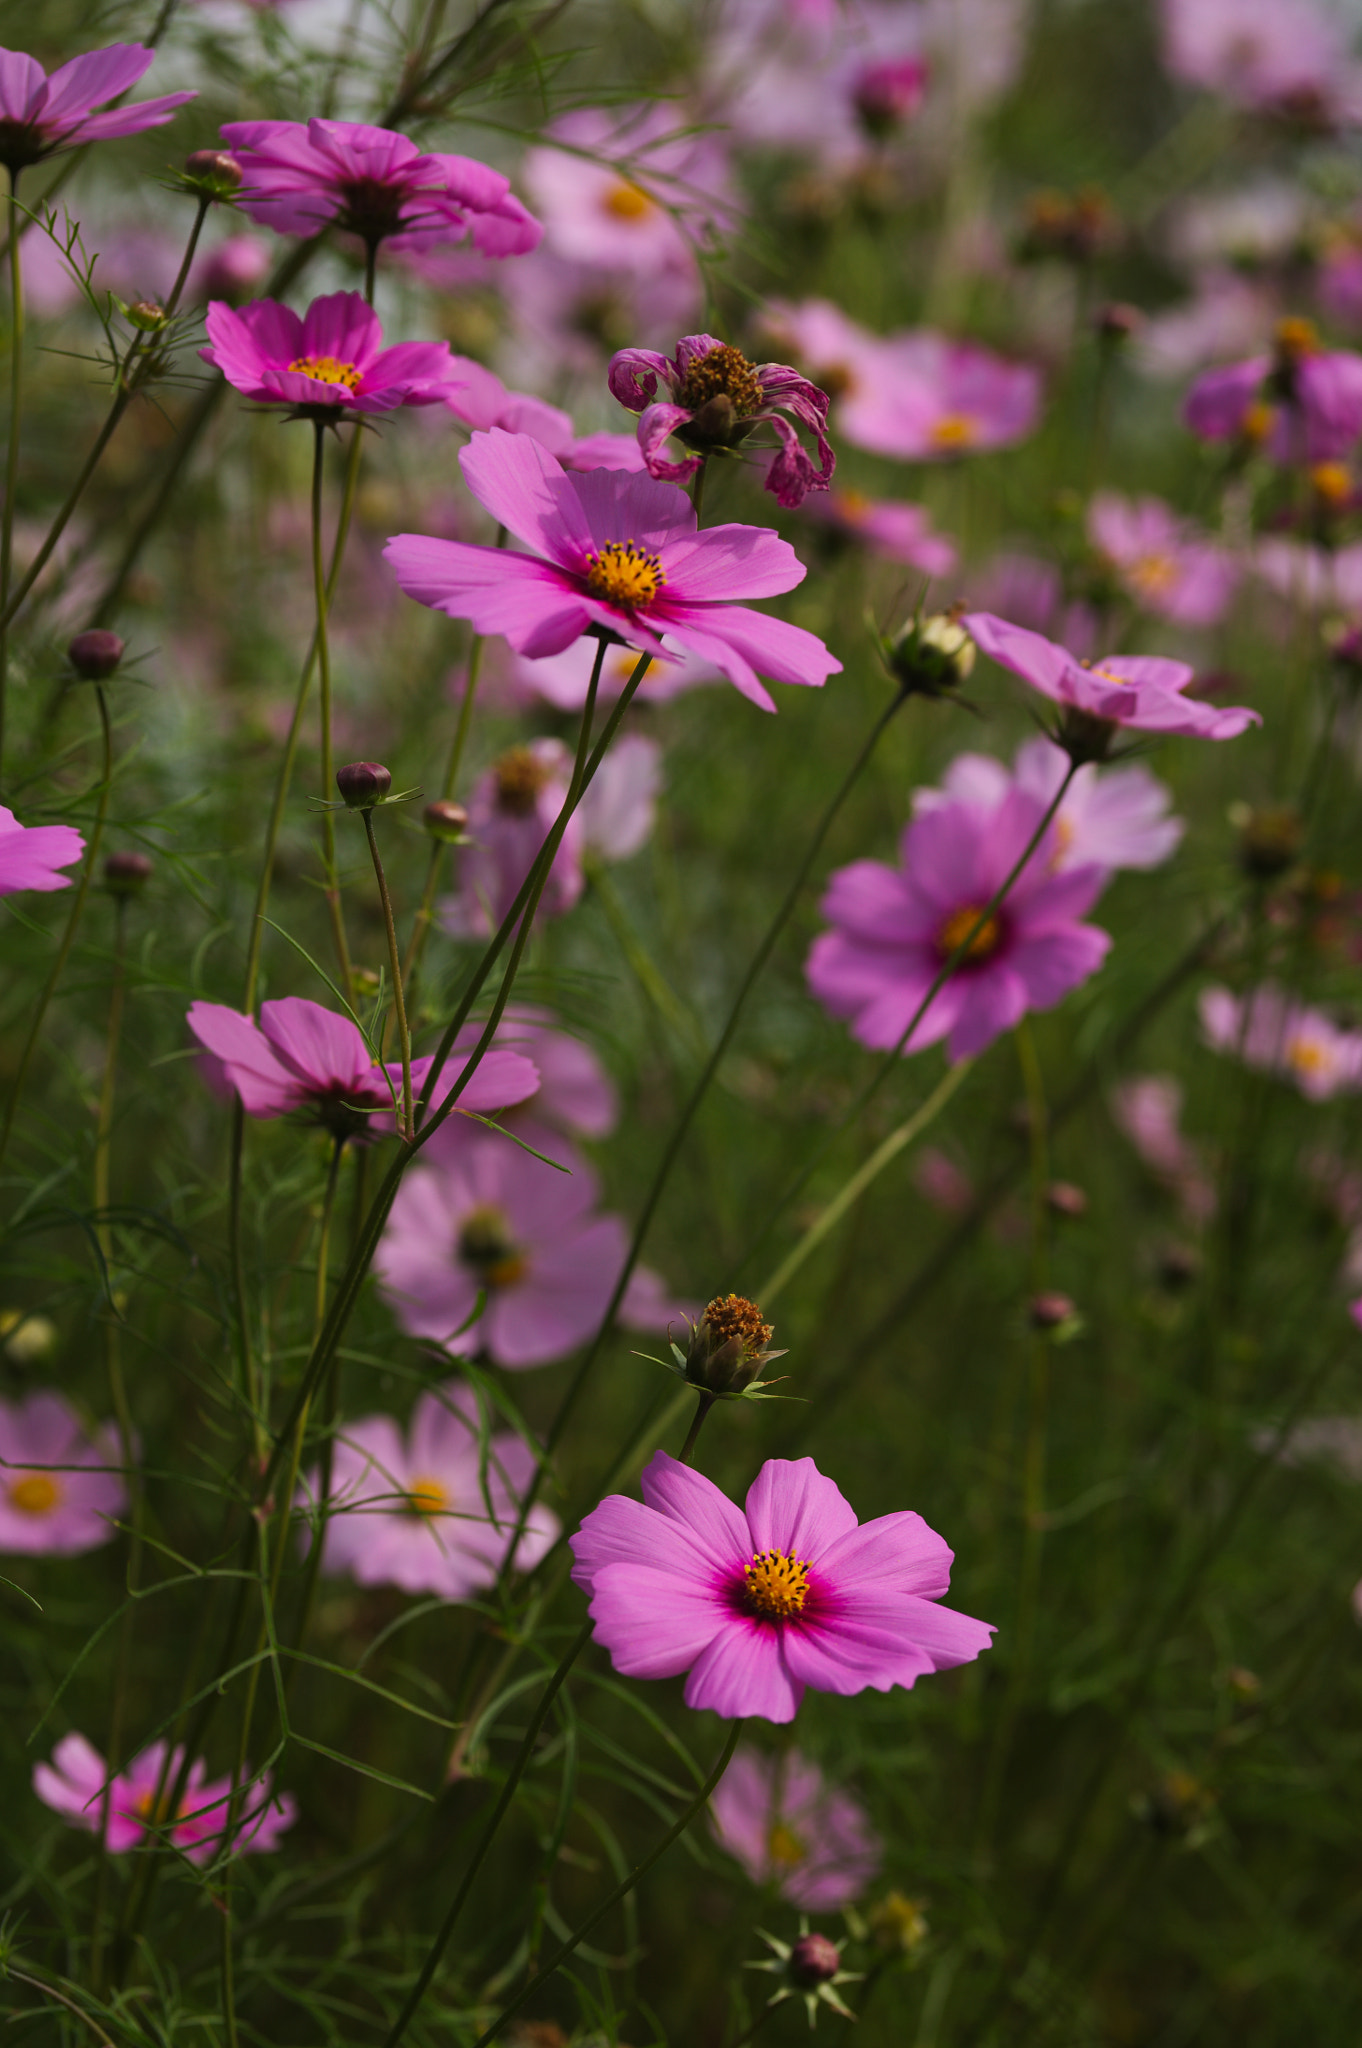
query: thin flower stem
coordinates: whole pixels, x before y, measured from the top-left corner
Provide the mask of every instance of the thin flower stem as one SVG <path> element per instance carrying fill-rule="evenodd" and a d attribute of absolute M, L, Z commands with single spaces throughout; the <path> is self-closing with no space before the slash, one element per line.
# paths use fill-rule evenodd
<path fill-rule="evenodd" d="M 696 1411 L 686 1438 L 678 1455 L 678 1463 L 691 1464 L 694 1449 L 702 1427 L 718 1397 L 708 1392 L 700 1392 Z"/>
<path fill-rule="evenodd" d="M 411 1045 L 403 989 L 402 970 L 391 900 L 373 826 L 371 807 L 361 813 L 375 873 L 385 923 L 402 1069 L 402 1101 L 399 1133 L 404 1143 L 409 1143 L 414 1133 L 411 1068 Z"/>
<path fill-rule="evenodd" d="M 164 310 L 168 318 L 173 316 L 177 309 L 190 272 L 205 220 L 212 204 L 211 199 L 201 197 L 198 202 L 195 218 L 191 228 L 183 258 L 170 294 L 165 303 Z"/>
<path fill-rule="evenodd" d="M 464 693 L 440 791 L 441 800 L 447 801 L 453 796 L 463 759 L 480 673 L 485 641 L 484 636 L 475 634 L 470 645 Z M 403 971 L 408 990 L 412 989 L 433 919 L 434 905 L 444 848 L 438 839 L 432 842 L 425 883 Z M 499 526 L 497 546 L 505 546 L 506 529 Z"/>
<path fill-rule="evenodd" d="M 87 843 L 85 860 L 73 894 L 62 938 L 30 1023 L 0 1129 L 0 1163 L 5 1157 L 18 1105 L 23 1096 L 28 1071 L 50 1005 L 75 940 L 98 859 L 111 793 L 113 765 L 112 731 L 106 694 L 101 685 L 94 686 L 101 724 L 102 744 L 101 777 L 95 820 Z"/>
<path fill-rule="evenodd" d="M 732 1725 L 726 1743 L 708 1779 L 655 1849 L 623 1879 L 600 1907 L 565 1940 L 546 1964 L 527 1982 L 478 2039 L 474 2048 L 486 2048 L 522 2004 L 556 1973 L 561 1965 L 620 1901 L 629 1895 L 647 1872 L 691 1825 L 704 1809 L 731 1761 L 744 1724 L 738 1719 Z"/>
<path fill-rule="evenodd" d="M 10 411 L 3 508 L 0 512 L 0 787 L 3 787 L 3 762 L 9 657 L 8 642 L 9 603 L 13 560 L 13 530 L 18 477 L 22 399 L 24 308 L 17 193 L 19 171 L 9 170 L 9 251 L 11 315 Z"/>
<path fill-rule="evenodd" d="M 229 1166 L 228 1247 L 242 1397 L 250 1417 L 256 1462 L 260 1466 L 265 1455 L 264 1424 L 250 1323 L 250 1308 L 246 1283 L 243 1229 L 245 1113 L 239 1094 L 233 1102 Z"/>
<path fill-rule="evenodd" d="M 332 706 L 328 619 L 328 588 L 323 564 L 322 529 L 322 507 L 326 424 L 320 420 L 314 422 L 314 457 L 311 497 L 311 543 L 316 621 L 316 638 L 319 690 L 321 778 L 325 800 L 330 801 L 334 781 L 332 743 Z M 323 862 L 326 898 L 338 964 L 341 990 L 347 1003 L 353 1005 L 354 987 L 337 870 L 333 814 L 329 808 L 322 811 Z"/>

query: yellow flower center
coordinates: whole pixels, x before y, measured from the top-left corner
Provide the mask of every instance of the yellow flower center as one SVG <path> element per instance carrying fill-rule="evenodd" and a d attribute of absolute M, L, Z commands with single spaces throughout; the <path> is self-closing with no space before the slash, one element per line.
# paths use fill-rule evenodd
<path fill-rule="evenodd" d="M 423 1474 L 413 1479 L 407 1493 L 407 1506 L 412 1513 L 429 1518 L 448 1512 L 449 1498 L 447 1490 L 438 1479 Z"/>
<path fill-rule="evenodd" d="M 351 391 L 357 390 L 361 381 L 361 374 L 353 364 L 344 362 L 330 356 L 304 356 L 290 363 L 288 367 L 290 371 L 302 374 L 322 383 L 344 386 Z"/>
<path fill-rule="evenodd" d="M 11 1482 L 8 1488 L 8 1498 L 11 1505 L 22 1513 L 35 1516 L 47 1515 L 60 1503 L 61 1491 L 57 1481 L 50 1475 L 43 1473 L 31 1473 Z"/>
<path fill-rule="evenodd" d="M 620 179 L 612 184 L 604 195 L 602 203 L 605 211 L 619 221 L 630 223 L 641 221 L 656 210 L 656 203 L 640 187 Z"/>
<path fill-rule="evenodd" d="M 465 1217 L 457 1245 L 459 1259 L 472 1269 L 480 1285 L 489 1291 L 511 1286 L 523 1278 L 528 1268 L 528 1261 L 515 1244 L 508 1219 L 494 1204 L 476 1205 Z"/>
<path fill-rule="evenodd" d="M 777 1821 L 770 1828 L 767 1839 L 768 1856 L 772 1865 L 779 1870 L 788 1870 L 796 1867 L 808 1858 L 808 1849 L 800 1837 L 782 1821 Z"/>
<path fill-rule="evenodd" d="M 861 524 L 868 518 L 873 508 L 873 501 L 865 494 L 853 487 L 832 493 L 832 502 L 837 513 L 849 524 Z"/>
<path fill-rule="evenodd" d="M 1155 597 L 1165 594 L 1175 582 L 1177 573 L 1176 564 L 1168 555 L 1148 554 L 1137 559 L 1128 570 L 1129 581 L 1142 593 Z"/>
<path fill-rule="evenodd" d="M 996 951 L 1001 938 L 1001 931 L 997 918 L 990 916 L 980 923 L 983 910 L 982 905 L 966 905 L 951 913 L 943 920 L 937 935 L 937 951 L 943 959 L 950 959 L 962 946 L 966 947 L 964 958 L 965 962 L 986 960 Z"/>
<path fill-rule="evenodd" d="M 169 1801 L 164 1791 L 158 1801 L 153 1790 L 139 1793 L 133 1803 L 133 1811 L 137 1818 L 145 1822 L 157 1825 L 163 1824 L 169 1816 Z M 177 1820 L 182 1817 L 189 1803 L 187 1799 L 181 1803 L 176 1815 Z"/>
<path fill-rule="evenodd" d="M 1255 444 L 1265 440 L 1271 431 L 1275 420 L 1275 408 L 1268 402 L 1260 400 L 1252 404 L 1244 415 L 1242 431 L 1246 439 Z"/>
<path fill-rule="evenodd" d="M 1317 496 L 1333 507 L 1341 507 L 1347 504 L 1352 492 L 1352 481 L 1347 466 L 1342 463 L 1321 463 L 1312 467 L 1309 474 L 1311 485 Z"/>
<path fill-rule="evenodd" d="M 746 1605 L 749 1613 L 763 1619 L 784 1620 L 796 1615 L 803 1609 L 808 1592 L 808 1564 L 787 1553 L 775 1550 L 756 1553 L 744 1571 Z"/>
<path fill-rule="evenodd" d="M 930 439 L 938 448 L 963 448 L 973 445 L 978 437 L 978 423 L 973 417 L 958 413 L 949 413 L 941 416 L 932 427 Z"/>
<path fill-rule="evenodd" d="M 666 579 L 658 556 L 643 550 L 634 541 L 608 543 L 586 556 L 586 584 L 593 596 L 626 609 L 644 608 L 654 601 Z"/>
<path fill-rule="evenodd" d="M 1333 1063 L 1330 1051 L 1317 1041 L 1298 1036 L 1288 1041 L 1284 1049 L 1286 1062 L 1294 1071 L 1307 1075 L 1323 1073 L 1329 1070 Z"/>

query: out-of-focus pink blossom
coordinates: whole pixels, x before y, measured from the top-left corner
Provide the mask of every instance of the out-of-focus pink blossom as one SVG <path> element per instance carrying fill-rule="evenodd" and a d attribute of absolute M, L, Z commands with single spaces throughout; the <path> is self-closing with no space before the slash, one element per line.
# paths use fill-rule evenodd
<path fill-rule="evenodd" d="M 952 573 L 958 561 L 957 549 L 950 537 L 934 532 L 927 508 L 911 502 L 875 500 L 852 488 L 835 488 L 807 500 L 804 510 L 820 524 L 864 544 L 874 555 L 921 570 L 926 576 L 941 577 Z"/>
<path fill-rule="evenodd" d="M 1349 454 L 1362 434 L 1362 354 L 1320 349 L 1308 322 L 1289 320 L 1278 323 L 1275 353 L 1203 372 L 1188 391 L 1183 410 L 1184 423 L 1200 438 L 1211 441 L 1239 441 L 1263 449 L 1275 462 L 1316 464 L 1341 460 Z"/>
<path fill-rule="evenodd" d="M 925 331 L 889 337 L 860 381 L 858 391 L 839 407 L 838 428 L 845 438 L 873 452 L 911 461 L 943 460 L 1015 445 L 1033 430 L 1038 421 L 1042 395 L 1041 373 L 1034 366 L 1005 359 L 977 345 Z"/>
<path fill-rule="evenodd" d="M 204 1865 L 219 1851 L 233 1786 L 230 1777 L 210 1779 L 202 1758 L 190 1765 L 175 1816 L 165 1811 L 162 1803 L 179 1775 L 185 1753 L 179 1747 L 168 1753 L 164 1742 L 154 1742 L 112 1777 L 105 1761 L 83 1736 L 72 1732 L 56 1745 L 51 1763 L 39 1763 L 33 1769 L 33 1789 L 40 1800 L 75 1827 L 97 1835 L 103 1827 L 107 1853 L 122 1854 L 142 1844 L 149 1836 L 167 1839 L 192 1865 Z M 233 1837 L 232 1854 L 269 1853 L 279 1847 L 279 1838 L 296 1820 L 298 1808 L 290 1795 L 274 1793 L 269 1771 L 253 1776 L 246 1767 L 238 1802 L 238 1825 Z"/>
<path fill-rule="evenodd" d="M 457 895 L 443 900 L 438 910 L 443 929 L 458 937 L 488 936 L 498 928 L 519 891 L 564 804 L 570 786 L 572 757 L 561 740 L 541 738 L 508 750 L 477 780 L 468 802 L 468 844 L 460 849 Z M 583 825 L 580 807 L 568 821 L 540 900 L 538 915 L 557 917 L 572 908 L 582 893 Z"/>
<path fill-rule="evenodd" d="M 579 470 L 599 468 L 639 471 L 646 466 L 635 436 L 605 432 L 578 437 L 570 414 L 534 395 L 511 390 L 490 369 L 470 358 L 452 355 L 449 368 L 455 381 L 444 395 L 446 407 L 462 424 L 479 431 L 497 427 L 509 432 L 527 434 L 550 450 L 568 468 Z"/>
<path fill-rule="evenodd" d="M 1181 1132 L 1182 1084 L 1167 1075 L 1134 1076 L 1116 1085 L 1109 1097 L 1113 1118 L 1147 1168 L 1177 1200 L 1191 1222 L 1200 1228 L 1215 1214 L 1216 1192 L 1200 1147 Z"/>
<path fill-rule="evenodd" d="M 1316 278 L 1316 284 L 1320 305 L 1333 324 L 1354 332 L 1362 329 L 1362 240 L 1355 230 L 1330 237 L 1322 252 Z"/>
<path fill-rule="evenodd" d="M 661 750 L 656 741 L 642 734 L 627 734 L 615 740 L 583 798 L 580 809 L 585 854 L 610 863 L 628 858 L 645 844 L 652 831 L 661 779 Z"/>
<path fill-rule="evenodd" d="M 137 84 L 154 61 L 154 50 L 138 44 L 117 44 L 75 57 L 48 76 L 31 55 L 0 49 L 0 160 L 13 174 L 51 154 L 91 143 L 134 135 L 168 122 L 176 109 L 198 97 L 196 91 L 183 91 L 133 105 L 96 112 L 103 103 L 122 97 Z"/>
<path fill-rule="evenodd" d="M 8 809 L 0 805 L 0 896 L 28 890 L 48 892 L 70 887 L 71 878 L 59 871 L 81 860 L 86 842 L 75 828 L 62 825 L 23 827 Z"/>
<path fill-rule="evenodd" d="M 1276 1447 L 1276 1455 L 1282 1464 L 1297 1467 L 1318 1463 L 1333 1467 L 1341 1476 L 1356 1483 L 1362 1483 L 1362 1417 L 1354 1416 L 1311 1417 L 1294 1425 L 1280 1441 L 1278 1430 L 1265 1429 L 1255 1432 L 1253 1440 L 1255 1449 L 1270 1451 Z"/>
<path fill-rule="evenodd" d="M 911 1180 L 919 1193 L 934 1207 L 950 1215 L 963 1215 L 974 1199 L 974 1184 L 968 1173 L 941 1147 L 929 1146 L 922 1149 L 913 1163 Z"/>
<path fill-rule="evenodd" d="M 220 301 L 209 305 L 205 322 L 210 344 L 198 352 L 248 398 L 263 404 L 286 404 L 314 416 L 352 411 L 367 414 L 387 412 L 407 405 L 426 406 L 443 402 L 453 380 L 448 343 L 402 343 L 383 348 L 380 322 L 361 294 L 344 291 L 313 300 L 302 316 L 273 300 L 255 300 L 238 310 Z"/>
<path fill-rule="evenodd" d="M 584 637 L 558 655 L 534 661 L 513 657 L 512 670 L 515 683 L 523 690 L 565 711 L 579 710 L 584 706 L 596 654 L 596 643 Z M 697 687 L 719 683 L 723 678 L 713 663 L 678 652 L 679 658 L 651 665 L 636 693 L 637 701 L 662 703 Z M 609 703 L 616 699 L 639 663 L 638 652 L 626 647 L 610 647 L 605 654 L 598 686 L 598 701 Z"/>
<path fill-rule="evenodd" d="M 512 1005 L 504 1012 L 493 1045 L 521 1053 L 532 1062 L 540 1076 L 540 1089 L 534 1100 L 533 1119 L 582 1137 L 598 1139 L 608 1135 L 618 1122 L 619 1106 L 616 1091 L 595 1053 L 578 1038 L 563 1029 L 549 1011 L 531 1005 Z M 467 1055 L 480 1038 L 482 1026 L 470 1023 L 462 1028 L 455 1041 L 455 1052 Z"/>
<path fill-rule="evenodd" d="M 238 233 L 229 236 L 201 252 L 190 275 L 188 290 L 191 299 L 219 299 L 234 307 L 251 296 L 264 280 L 271 266 L 269 248 L 262 239 L 254 235 Z"/>
<path fill-rule="evenodd" d="M 1259 352 L 1269 341 L 1282 311 L 1276 294 L 1265 283 L 1215 268 L 1197 280 L 1193 297 L 1147 319 L 1134 340 L 1135 359 L 1148 375 L 1178 380 L 1212 362 Z"/>
<path fill-rule="evenodd" d="M 882 1861 L 882 1847 L 858 1801 L 826 1782 L 817 1766 L 795 1749 L 771 1757 L 744 1743 L 737 1750 L 710 1802 L 711 1823 L 719 1845 L 735 1858 L 754 1884 L 771 1887 L 782 1899 L 809 1912 L 832 1912 L 853 1902 L 874 1878 Z"/>
<path fill-rule="evenodd" d="M 91 1437 L 70 1405 L 60 1395 L 42 1389 L 14 1403 L 0 1401 L 0 1553 L 39 1555 L 74 1555 L 102 1546 L 116 1535 L 115 1521 L 129 1505 L 117 1445 L 107 1428 Z"/>
<path fill-rule="evenodd" d="M 1088 762 L 1075 772 L 1053 821 L 1054 850 L 1050 861 L 1054 872 L 1096 866 L 1108 871 L 1124 869 L 1148 870 L 1164 862 L 1178 845 L 1186 828 L 1182 820 L 1168 816 L 1171 798 L 1168 788 L 1142 766 L 1103 768 Z M 968 753 L 955 757 L 937 788 L 914 791 L 915 816 L 951 802 L 967 802 L 985 813 L 996 810 L 1014 784 L 1047 808 L 1059 791 L 1069 764 L 1062 750 L 1043 737 L 1035 737 L 1018 748 L 1012 771 L 992 757 Z"/>
<path fill-rule="evenodd" d="M 1152 614 L 1189 627 L 1217 624 L 1225 612 L 1240 576 L 1237 564 L 1221 547 L 1190 532 L 1185 522 L 1162 500 L 1148 495 L 1134 500 L 1107 490 L 1094 495 L 1088 507 L 1087 535 L 1135 601 Z"/>
<path fill-rule="evenodd" d="M 1247 110 L 1285 114 L 1324 124 L 1357 119 L 1362 106 L 1362 82 L 1340 22 L 1315 0 L 1240 0 L 1162 0 L 1163 56 L 1173 77 L 1217 92 Z"/>
<path fill-rule="evenodd" d="M 1265 983 L 1242 999 L 1228 989 L 1214 986 L 1203 991 L 1198 1004 L 1204 1040 L 1214 1050 L 1237 1057 L 1246 1064 L 1293 1082 L 1308 1100 L 1325 1101 L 1340 1093 L 1362 1090 L 1362 1032 L 1339 1027 L 1325 1013 L 1294 998 L 1275 984 Z"/>
<path fill-rule="evenodd" d="M 1081 660 L 1094 656 L 1099 644 L 1097 615 L 1088 603 L 1066 600 L 1063 577 L 1056 563 L 1006 550 L 989 559 L 971 579 L 972 609 L 1006 618 L 1065 645 Z"/>
<path fill-rule="evenodd" d="M 844 427 L 849 414 L 855 420 L 860 402 L 867 401 L 880 372 L 881 359 L 888 344 L 844 314 L 840 308 L 830 301 L 813 299 L 797 303 L 770 301 L 758 325 L 771 342 L 806 367 L 813 382 L 839 404 L 839 420 Z"/>
<path fill-rule="evenodd" d="M 728 213 L 726 164 L 722 142 L 715 134 L 684 134 L 685 118 L 675 106 L 655 103 L 646 106 L 574 110 L 553 124 L 546 144 L 528 150 L 522 170 L 527 188 L 543 219 L 546 250 L 555 255 L 608 272 L 694 271 L 694 244 L 708 242 Z"/>
<path fill-rule="evenodd" d="M 1362 610 L 1362 542 L 1355 542 L 1336 549 L 1327 549 L 1281 536 L 1272 536 L 1258 541 L 1252 553 L 1252 567 L 1259 578 L 1290 603 L 1316 613 L 1335 608 L 1352 614 Z"/>

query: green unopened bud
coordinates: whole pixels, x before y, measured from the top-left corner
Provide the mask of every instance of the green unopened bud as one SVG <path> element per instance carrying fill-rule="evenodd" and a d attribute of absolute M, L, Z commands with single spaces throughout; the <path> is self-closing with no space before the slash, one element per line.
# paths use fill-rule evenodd
<path fill-rule="evenodd" d="M 701 1320 L 694 1325 L 685 1354 L 684 1378 L 691 1384 L 711 1394 L 740 1394 L 753 1384 L 767 1360 L 782 1355 L 767 1349 L 774 1328 L 763 1320 L 759 1307 L 743 1297 L 733 1294 L 710 1301 Z"/>
<path fill-rule="evenodd" d="M 154 301 L 138 300 L 126 306 L 125 313 L 131 324 L 142 332 L 151 333 L 159 331 L 166 324 L 167 316 L 163 307 Z"/>
<path fill-rule="evenodd" d="M 938 697 L 954 689 L 971 675 L 976 657 L 976 645 L 954 613 L 939 613 L 916 619 L 883 646 L 885 661 L 905 692 Z"/>
<path fill-rule="evenodd" d="M 445 799 L 439 799 L 427 804 L 423 812 L 423 823 L 428 834 L 436 841 L 446 844 L 458 843 L 467 835 L 468 815 L 464 805 Z"/>

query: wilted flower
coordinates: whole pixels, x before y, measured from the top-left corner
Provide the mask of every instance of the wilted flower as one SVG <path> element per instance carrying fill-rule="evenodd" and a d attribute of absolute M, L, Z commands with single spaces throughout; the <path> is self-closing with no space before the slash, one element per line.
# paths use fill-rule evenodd
<path fill-rule="evenodd" d="M 115 1521 L 129 1505 L 119 1452 L 111 1432 L 102 1428 L 92 1438 L 71 1406 L 58 1393 L 37 1391 L 14 1403 L 0 1401 L 0 1554 L 74 1555 L 102 1546 L 116 1535 Z"/>
<path fill-rule="evenodd" d="M 1338 1027 L 1324 1012 L 1303 1003 L 1274 984 L 1266 982 L 1242 999 L 1221 986 L 1204 989 L 1198 1005 L 1204 1039 L 1213 1050 L 1233 1054 L 1246 1064 L 1292 1081 L 1308 1100 L 1319 1101 L 1362 1088 L 1362 1032 Z"/>
<path fill-rule="evenodd" d="M 23 827 L 10 810 L 0 805 L 0 896 L 27 890 L 48 892 L 70 887 L 71 878 L 59 871 L 79 861 L 85 850 L 85 840 L 75 828 L 63 825 Z"/>
<path fill-rule="evenodd" d="M 770 1887 L 794 1905 L 817 1912 L 834 1911 L 856 1899 L 879 1871 L 882 1847 L 861 1806 L 850 1795 L 828 1784 L 815 1764 L 793 1749 L 771 1757 L 744 1743 L 737 1750 L 709 1805 L 716 1840 L 737 1860 L 753 1883 Z"/>
<path fill-rule="evenodd" d="M 117 44 L 78 56 L 48 75 L 31 55 L 7 50 L 0 51 L 0 160 L 13 174 L 49 155 L 93 142 L 130 136 L 167 122 L 176 109 L 197 97 L 196 91 L 183 91 L 129 106 L 94 112 L 102 103 L 122 97 L 136 85 L 154 61 L 154 51 L 139 44 Z"/>
<path fill-rule="evenodd" d="M 83 1736 L 72 1732 L 57 1744 L 50 1764 L 38 1763 L 32 1773 L 36 1796 L 76 1827 L 97 1835 L 103 1826 L 105 1850 L 114 1855 L 125 1853 L 152 1837 L 165 1838 L 193 1865 L 204 1865 L 219 1851 L 232 1790 L 232 1778 L 208 1779 L 205 1761 L 197 1758 L 189 1769 L 175 1815 L 164 1805 L 183 1765 L 184 1751 L 177 1747 L 167 1755 L 165 1742 L 153 1742 L 121 1771 L 110 1776 L 106 1762 Z M 289 1794 L 274 1794 L 269 1771 L 252 1778 L 247 1770 L 238 1798 L 238 1826 L 233 1838 L 233 1854 L 268 1853 L 279 1847 L 279 1838 L 297 1820 L 297 1805 Z"/>
<path fill-rule="evenodd" d="M 382 414 L 406 405 L 425 406 L 442 402 L 453 379 L 448 342 L 406 342 L 383 348 L 379 318 L 358 292 L 340 292 L 313 300 L 302 316 L 273 300 L 257 300 L 238 309 L 218 300 L 208 306 L 205 324 L 211 346 L 199 350 L 201 358 L 219 369 L 235 388 L 259 404 L 287 404 L 304 416 L 327 420 L 343 413 Z"/>

